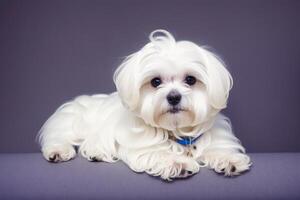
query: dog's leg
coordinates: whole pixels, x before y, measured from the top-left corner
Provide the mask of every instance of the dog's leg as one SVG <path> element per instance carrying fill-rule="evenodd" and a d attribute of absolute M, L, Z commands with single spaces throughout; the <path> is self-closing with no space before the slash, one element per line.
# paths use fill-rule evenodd
<path fill-rule="evenodd" d="M 49 118 L 42 128 L 40 132 L 39 139 L 42 149 L 43 156 L 50 162 L 55 162 L 66 161 L 71 159 L 77 155 L 73 145 L 80 145 L 85 138 L 89 131 L 89 116 L 93 111 L 92 101 L 95 105 L 95 98 L 88 96 L 80 96 L 74 100 L 63 105 Z"/>
<path fill-rule="evenodd" d="M 117 155 L 117 150 L 118 146 L 112 136 L 112 131 L 108 128 L 112 128 L 113 127 L 109 126 L 98 130 L 100 131 L 90 133 L 89 135 L 81 145 L 79 149 L 80 154 L 88 160 L 94 162 L 104 161 L 107 162 L 115 162 L 119 160 L 118 156 Z"/>
<path fill-rule="evenodd" d="M 250 162 L 250 158 L 246 154 L 232 151 L 228 151 L 224 150 L 216 151 L 209 150 L 200 158 L 200 162 L 204 163 L 208 166 L 213 169 L 218 173 L 222 173 L 226 176 L 233 176 L 238 175 L 243 172 L 247 170 L 249 170 L 251 164 Z"/>
<path fill-rule="evenodd" d="M 201 165 L 207 166 L 213 169 L 218 173 L 222 173 L 226 176 L 240 175 L 240 173 L 249 169 L 251 165 L 251 162 L 249 156 L 245 154 L 245 150 L 242 146 L 237 138 L 233 134 L 231 130 L 230 124 L 228 120 L 224 118 L 220 121 L 217 122 L 216 126 L 215 126 L 205 134 L 203 138 L 207 142 L 199 141 L 195 146 L 196 151 L 202 150 L 201 154 L 198 152 L 199 157 L 196 158 Z M 207 147 L 201 150 L 201 147 L 206 146 Z M 194 153 L 197 155 L 197 152 Z"/>
<path fill-rule="evenodd" d="M 199 164 L 195 160 L 190 157 L 187 157 L 183 149 L 174 153 L 174 149 L 179 149 L 183 147 L 178 147 L 178 144 L 171 142 L 166 142 L 165 144 L 161 144 L 158 146 L 154 146 L 150 148 L 135 149 L 133 150 L 125 149 L 121 150 L 121 158 L 124 162 L 128 164 L 131 169 L 137 172 L 145 172 L 149 174 L 154 176 L 158 176 L 165 180 L 171 181 L 174 178 L 185 178 L 194 174 L 199 171 Z"/>

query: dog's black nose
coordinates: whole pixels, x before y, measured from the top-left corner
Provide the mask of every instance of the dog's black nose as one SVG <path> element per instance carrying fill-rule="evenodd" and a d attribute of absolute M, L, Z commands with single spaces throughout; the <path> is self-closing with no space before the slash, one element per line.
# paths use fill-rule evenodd
<path fill-rule="evenodd" d="M 181 95 L 178 91 L 174 90 L 172 90 L 167 96 L 167 100 L 170 105 L 174 106 L 178 104 L 179 104 L 179 103 L 181 99 Z"/>

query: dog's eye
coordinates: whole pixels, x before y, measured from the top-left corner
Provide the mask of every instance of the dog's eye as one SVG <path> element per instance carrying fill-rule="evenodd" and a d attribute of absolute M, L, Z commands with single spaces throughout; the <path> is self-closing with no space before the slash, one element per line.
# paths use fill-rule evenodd
<path fill-rule="evenodd" d="M 193 76 L 187 75 L 189 76 L 186 76 L 185 80 L 184 80 L 186 84 L 190 85 L 190 86 L 195 84 L 196 82 L 196 78 Z"/>
<path fill-rule="evenodd" d="M 156 77 L 151 80 L 151 85 L 155 88 L 159 86 L 162 82 L 160 78 L 158 77 Z"/>

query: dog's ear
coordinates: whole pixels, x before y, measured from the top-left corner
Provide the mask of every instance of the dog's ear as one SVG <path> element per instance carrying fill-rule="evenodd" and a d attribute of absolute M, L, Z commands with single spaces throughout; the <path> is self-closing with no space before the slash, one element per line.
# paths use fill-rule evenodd
<path fill-rule="evenodd" d="M 114 81 L 119 95 L 125 107 L 132 111 L 137 107 L 139 101 L 140 91 L 140 87 L 137 69 L 138 61 L 138 52 L 127 57 L 117 69 L 114 74 Z"/>
<path fill-rule="evenodd" d="M 201 48 L 201 52 L 202 56 L 204 59 L 204 63 L 206 70 L 207 76 L 207 88 L 209 99 L 210 102 L 213 107 L 217 109 L 222 109 L 226 107 L 230 89 L 232 88 L 232 84 L 233 84 L 232 78 L 229 72 L 226 68 L 224 62 L 215 54 L 211 52 L 204 48 Z"/>
<path fill-rule="evenodd" d="M 163 48 L 170 47 L 175 44 L 175 40 L 172 35 L 168 32 L 164 30 L 159 29 L 150 33 L 149 38 L 150 42 L 144 46 L 141 50 L 127 57 L 115 72 L 114 75 L 114 81 L 118 92 L 121 99 L 123 103 L 129 110 L 133 111 L 138 106 L 140 95 L 140 89 L 142 82 L 141 70 L 142 66 L 143 59 L 158 52 Z"/>

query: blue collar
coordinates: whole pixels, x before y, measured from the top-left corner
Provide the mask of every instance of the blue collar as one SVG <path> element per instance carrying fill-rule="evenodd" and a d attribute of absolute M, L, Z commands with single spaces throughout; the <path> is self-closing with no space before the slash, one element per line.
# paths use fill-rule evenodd
<path fill-rule="evenodd" d="M 202 135 L 203 134 L 199 135 L 200 136 L 194 138 L 192 137 L 181 137 L 181 139 L 176 139 L 176 142 L 184 146 L 186 146 L 194 144 Z"/>

